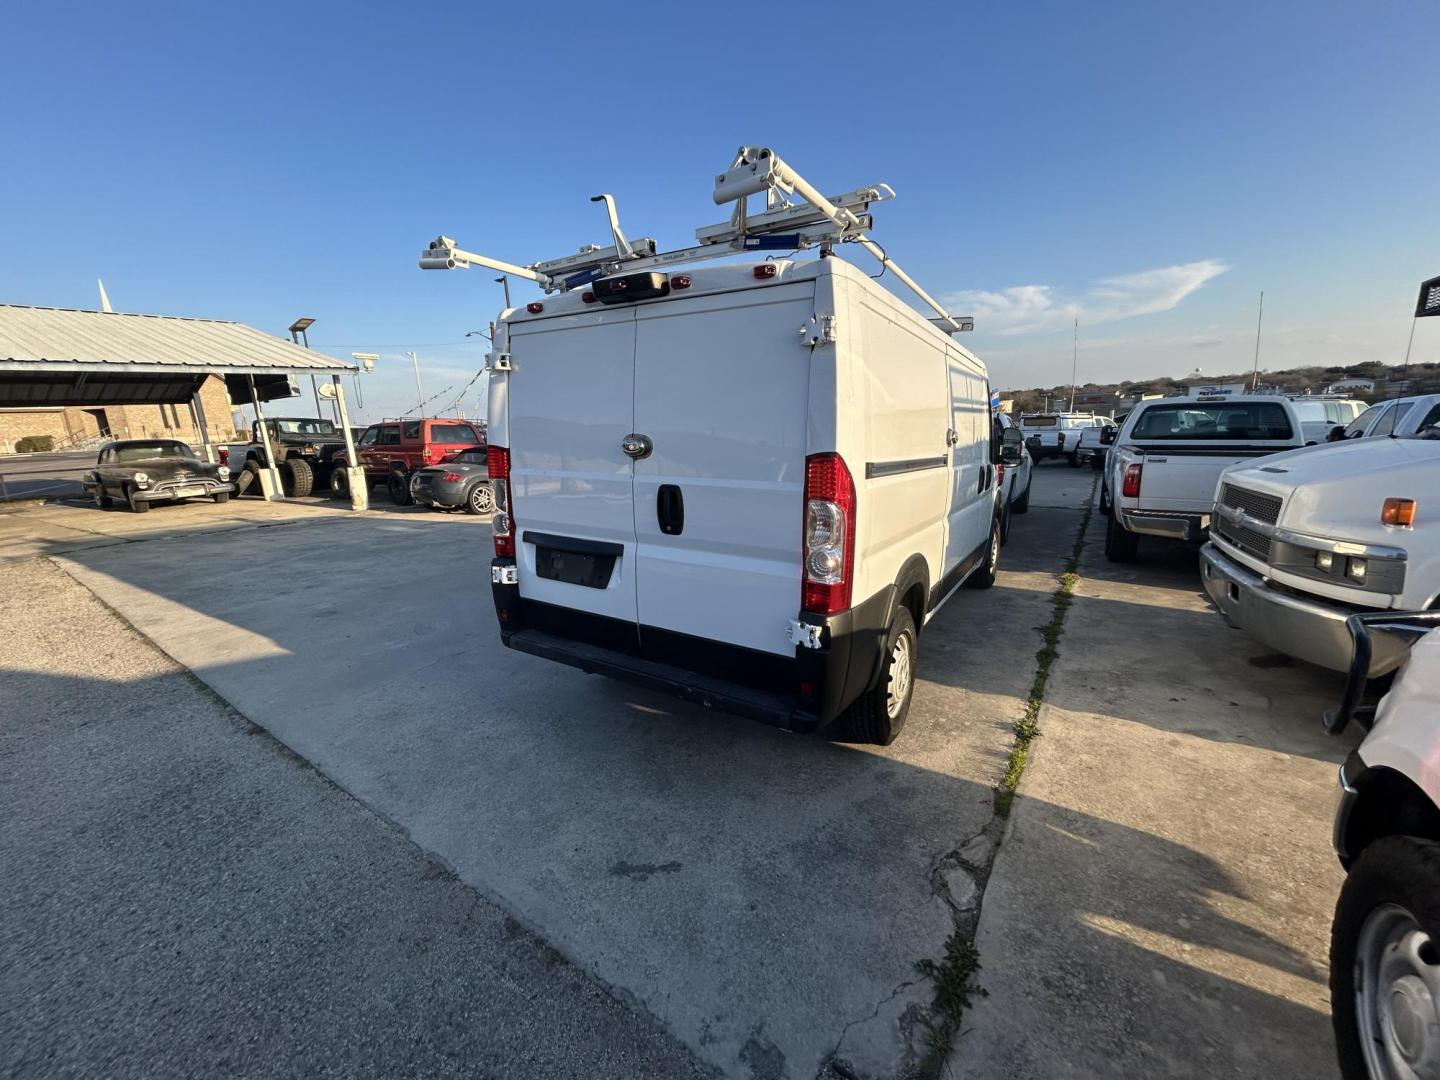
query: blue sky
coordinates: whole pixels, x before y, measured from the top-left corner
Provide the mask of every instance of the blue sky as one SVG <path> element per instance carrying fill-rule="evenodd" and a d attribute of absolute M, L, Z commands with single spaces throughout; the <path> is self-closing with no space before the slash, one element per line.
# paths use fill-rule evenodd
<path fill-rule="evenodd" d="M 7 9 L 0 179 L 0 301 L 93 308 L 101 276 L 117 309 L 238 319 L 279 335 L 297 315 L 315 317 L 311 345 L 343 357 L 358 349 L 386 357 L 364 387 L 368 414 L 399 411 L 414 403 L 406 348 L 420 352 L 427 395 L 467 382 L 481 362 L 483 340 L 463 336 L 495 315 L 500 289 L 481 273 L 421 273 L 414 263 L 421 246 L 442 230 L 466 246 L 521 263 L 557 256 L 607 234 L 594 192 L 614 192 L 626 230 L 676 248 L 725 214 L 710 203 L 711 180 L 741 143 L 769 144 L 819 186 L 834 191 L 885 180 L 899 198 L 876 208 L 875 237 L 929 289 L 978 321 L 967 343 L 989 361 L 995 384 L 1012 388 L 1069 379 L 1071 318 L 1079 315 L 1081 379 L 1230 371 L 1250 366 L 1258 291 L 1266 290 L 1262 366 L 1401 358 L 1418 281 L 1440 272 L 1440 143 L 1432 129 L 1440 8 L 1432 4 L 807 5 L 631 5 L 71 4 L 22 0 Z M 1440 319 L 1417 331 L 1414 359 L 1440 360 Z"/>

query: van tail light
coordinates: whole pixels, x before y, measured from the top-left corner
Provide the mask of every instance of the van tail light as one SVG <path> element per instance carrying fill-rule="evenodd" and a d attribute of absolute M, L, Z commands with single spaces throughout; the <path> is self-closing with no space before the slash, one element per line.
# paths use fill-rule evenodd
<path fill-rule="evenodd" d="M 828 452 L 807 457 L 804 498 L 802 611 L 830 616 L 849 609 L 851 605 L 854 564 L 856 494 L 852 476 L 838 453 Z"/>
<path fill-rule="evenodd" d="M 218 456 L 219 464 L 222 465 L 228 466 L 229 458 L 229 449 L 223 447 L 218 450 Z"/>
<path fill-rule="evenodd" d="M 487 467 L 496 506 L 492 524 L 494 551 L 497 557 L 514 558 L 516 553 L 513 520 L 510 501 L 510 452 L 508 448 L 491 445 L 487 447 Z"/>
<path fill-rule="evenodd" d="M 1123 475 L 1122 486 L 1122 496 L 1128 498 L 1139 498 L 1143 466 L 1142 462 L 1127 465 Z"/>

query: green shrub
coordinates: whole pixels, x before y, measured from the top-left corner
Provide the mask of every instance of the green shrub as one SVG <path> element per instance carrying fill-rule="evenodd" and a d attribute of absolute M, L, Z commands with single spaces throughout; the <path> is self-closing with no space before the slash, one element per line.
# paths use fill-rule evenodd
<path fill-rule="evenodd" d="M 16 452 L 21 453 L 48 452 L 54 450 L 55 438 L 49 435 L 34 435 L 21 438 L 15 445 Z"/>

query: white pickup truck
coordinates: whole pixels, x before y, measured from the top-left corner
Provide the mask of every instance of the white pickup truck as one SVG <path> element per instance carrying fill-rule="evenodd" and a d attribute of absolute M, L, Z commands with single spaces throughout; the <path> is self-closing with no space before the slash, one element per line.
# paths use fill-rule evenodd
<path fill-rule="evenodd" d="M 1210 540 L 1200 552 L 1205 589 L 1227 620 L 1280 652 L 1341 672 L 1349 666 L 1352 646 L 1344 622 L 1351 613 L 1381 610 L 1422 610 L 1440 608 L 1440 438 L 1433 435 L 1340 442 L 1273 457 L 1260 464 L 1228 469 L 1219 480 Z M 1377 649 L 1371 660 L 1370 675 L 1384 675 L 1398 663 L 1401 654 Z"/>
<path fill-rule="evenodd" d="M 1113 562 L 1134 561 L 1141 535 L 1192 541 L 1201 540 L 1210 526 L 1217 478 L 1229 466 L 1305 445 L 1304 431 L 1291 403 L 1282 396 L 1248 395 L 1212 401 L 1174 396 L 1142 402 L 1131 411 L 1107 454 L 1100 509 L 1108 515 L 1105 554 Z"/>

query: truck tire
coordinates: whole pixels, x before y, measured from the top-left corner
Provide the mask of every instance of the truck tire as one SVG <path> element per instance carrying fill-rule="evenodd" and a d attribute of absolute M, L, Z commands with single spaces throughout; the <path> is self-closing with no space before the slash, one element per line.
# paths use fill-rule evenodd
<path fill-rule="evenodd" d="M 348 475 L 345 469 L 337 467 L 332 469 L 330 481 L 330 490 L 333 496 L 344 499 L 349 496 L 349 486 Z"/>
<path fill-rule="evenodd" d="M 216 504 L 223 504 L 228 503 L 232 493 L 225 491 L 213 493 L 212 498 Z"/>
<path fill-rule="evenodd" d="M 135 490 L 132 488 L 127 490 L 127 501 L 130 508 L 134 513 L 146 513 L 150 508 L 150 503 L 147 501 L 140 501 L 135 498 Z"/>
<path fill-rule="evenodd" d="M 1137 556 L 1139 539 L 1137 535 L 1126 530 L 1111 509 L 1112 513 L 1108 516 L 1105 543 L 1105 554 L 1108 561 L 1119 563 L 1133 563 Z"/>
<path fill-rule="evenodd" d="M 281 469 L 284 494 L 288 497 L 302 498 L 311 494 L 314 486 L 314 471 L 309 462 L 302 458 L 291 458 L 284 462 Z"/>
<path fill-rule="evenodd" d="M 1412 1055 L 1423 1049 L 1433 1056 L 1437 1048 L 1433 1008 L 1423 987 L 1433 983 L 1440 946 L 1440 843 L 1407 836 L 1390 836 L 1372 842 L 1351 867 L 1335 909 L 1330 946 L 1330 983 L 1333 1026 L 1342 1075 L 1348 1079 L 1396 1075 L 1384 1063 L 1388 1051 L 1398 1061 L 1407 1056 L 1398 1044 L 1404 1038 Z"/>
<path fill-rule="evenodd" d="M 413 501 L 410 496 L 409 489 L 409 476 L 401 470 L 394 470 L 389 474 L 386 483 L 391 502 L 398 506 L 405 506 L 412 505 Z"/>
<path fill-rule="evenodd" d="M 912 614 L 901 604 L 896 610 L 885 640 L 883 667 L 876 685 L 862 694 L 837 719 L 838 734 L 842 740 L 882 745 L 892 744 L 904 726 L 913 695 L 918 646 L 918 638 Z"/>
<path fill-rule="evenodd" d="M 1033 482 L 1033 464 L 1030 482 L 1028 482 L 1022 495 L 1012 503 L 1010 510 L 1011 514 L 1024 514 L 1028 512 L 1029 508 L 1031 489 Z"/>
<path fill-rule="evenodd" d="M 473 485 L 466 496 L 464 508 L 467 513 L 478 516 L 491 513 L 495 508 L 493 492 L 488 483 L 481 481 Z"/>
<path fill-rule="evenodd" d="M 263 490 L 259 477 L 259 468 L 253 461 L 248 463 L 236 476 L 236 495 L 243 495 L 248 493 L 262 496 Z"/>
<path fill-rule="evenodd" d="M 994 585 L 997 576 L 1002 530 L 998 515 L 993 521 L 983 561 L 964 581 L 965 587 L 973 589 L 987 589 Z"/>
<path fill-rule="evenodd" d="M 1068 465 L 1072 468 L 1077 468 L 1079 465 L 1078 456 L 1078 452 L 1072 452 L 1065 455 Z"/>

